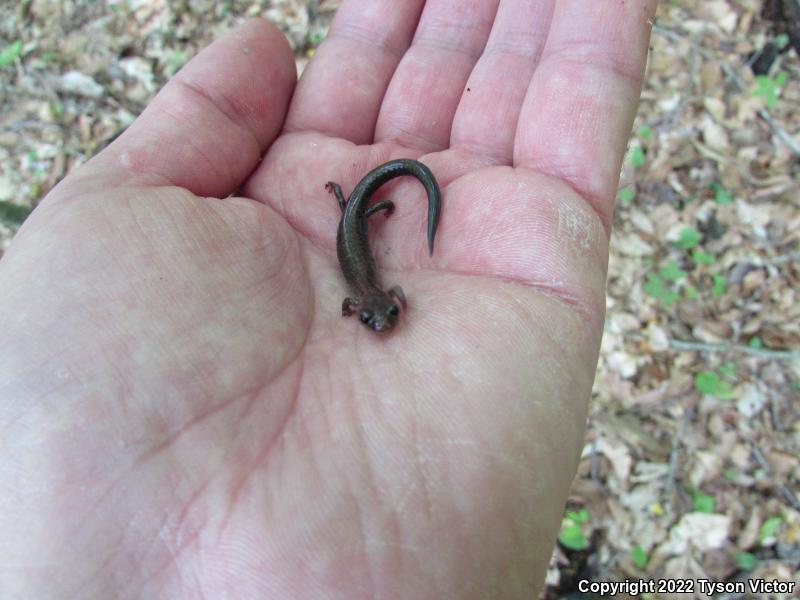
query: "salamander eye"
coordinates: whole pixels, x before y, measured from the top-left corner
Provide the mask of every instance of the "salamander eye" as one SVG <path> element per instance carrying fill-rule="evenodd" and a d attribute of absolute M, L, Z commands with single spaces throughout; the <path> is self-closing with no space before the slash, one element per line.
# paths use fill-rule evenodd
<path fill-rule="evenodd" d="M 359 319 L 362 323 L 367 324 L 369 323 L 372 317 L 372 313 L 368 310 L 364 310 L 360 311 L 359 315 Z"/>
<path fill-rule="evenodd" d="M 398 316 L 400 312 L 400 308 L 398 305 L 394 304 L 388 309 L 388 314 L 393 317 L 397 317 Z"/>

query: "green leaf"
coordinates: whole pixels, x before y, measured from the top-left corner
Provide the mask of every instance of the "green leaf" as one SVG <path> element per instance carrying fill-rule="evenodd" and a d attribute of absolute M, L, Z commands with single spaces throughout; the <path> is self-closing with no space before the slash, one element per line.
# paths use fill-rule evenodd
<path fill-rule="evenodd" d="M 720 366 L 719 371 L 722 375 L 733 379 L 736 375 L 736 367 L 735 363 L 729 361 Z"/>
<path fill-rule="evenodd" d="M 734 396 L 727 382 L 721 380 L 717 373 L 709 371 L 701 371 L 695 375 L 695 387 L 701 394 L 710 395 L 723 399 L 728 399 Z"/>
<path fill-rule="evenodd" d="M 697 299 L 698 295 L 697 289 L 691 285 L 687 285 L 683 288 L 685 295 L 688 299 L 693 300 Z"/>
<path fill-rule="evenodd" d="M 659 275 L 665 279 L 672 281 L 678 281 L 686 276 L 686 272 L 682 270 L 678 267 L 677 261 L 673 259 L 668 262 L 667 266 L 663 268 L 659 271 Z"/>
<path fill-rule="evenodd" d="M 179 71 L 188 60 L 188 55 L 181 50 L 176 50 L 167 56 L 164 62 L 164 74 L 168 77 L 170 77 Z"/>
<path fill-rule="evenodd" d="M 21 52 L 22 44 L 21 40 L 16 40 L 4 48 L 0 53 L 0 67 L 4 67 L 13 63 L 16 58 L 20 56 Z"/>
<path fill-rule="evenodd" d="M 781 517 L 776 516 L 768 519 L 762 524 L 759 530 L 759 542 L 762 543 L 768 538 L 773 536 L 783 521 Z"/>
<path fill-rule="evenodd" d="M 634 564 L 637 568 L 642 569 L 646 566 L 649 560 L 649 557 L 647 553 L 641 546 L 637 545 L 631 549 L 631 557 Z"/>
<path fill-rule="evenodd" d="M 773 108 L 777 101 L 778 90 L 782 84 L 786 81 L 787 77 L 786 73 L 780 72 L 772 79 L 765 75 L 759 75 L 755 77 L 756 88 L 753 92 L 753 96 L 763 96 L 765 99 L 765 103 L 768 108 Z"/>
<path fill-rule="evenodd" d="M 659 300 L 663 306 L 668 306 L 680 299 L 680 294 L 674 290 L 665 286 L 661 276 L 650 273 L 646 275 L 648 280 L 643 286 L 645 293 Z"/>
<path fill-rule="evenodd" d="M 667 295 L 668 291 L 664 286 L 664 284 L 659 276 L 652 273 L 647 273 L 647 282 L 641 287 L 644 289 L 644 293 L 652 297 L 663 303 L 665 295 Z"/>
<path fill-rule="evenodd" d="M 755 336 L 749 340 L 748 346 L 755 349 L 760 349 L 764 346 L 763 345 L 761 338 L 759 336 Z"/>
<path fill-rule="evenodd" d="M 626 203 L 632 201 L 634 197 L 634 193 L 632 189 L 627 187 L 620 190 L 618 194 L 619 201 Z"/>
<path fill-rule="evenodd" d="M 641 137 L 643 140 L 647 140 L 651 138 L 652 134 L 650 127 L 646 126 L 641 126 L 638 132 L 640 138 Z"/>
<path fill-rule="evenodd" d="M 704 394 L 712 394 L 716 391 L 716 387 L 719 382 L 719 378 L 716 373 L 707 371 L 701 371 L 695 375 L 695 386 L 698 391 Z"/>
<path fill-rule="evenodd" d="M 588 546 L 587 541 L 581 530 L 580 524 L 572 522 L 565 527 L 563 527 L 559 535 L 559 540 L 562 545 L 572 550 L 583 550 Z"/>
<path fill-rule="evenodd" d="M 680 294 L 672 289 L 666 289 L 663 294 L 661 298 L 661 302 L 663 306 L 667 307 L 676 302 L 680 299 Z"/>
<path fill-rule="evenodd" d="M 660 277 L 655 274 L 649 273 L 647 276 L 648 281 L 644 284 L 643 289 L 647 294 L 655 298 L 660 299 L 664 290 L 663 284 Z"/>
<path fill-rule="evenodd" d="M 713 298 L 717 298 L 723 295 L 727 290 L 726 281 L 724 276 L 719 274 L 713 274 L 712 277 L 713 282 L 712 291 Z"/>
<path fill-rule="evenodd" d="M 701 238 L 700 234 L 695 228 L 688 227 L 681 230 L 678 241 L 676 243 L 677 246 L 684 249 L 691 249 L 698 245 Z"/>
<path fill-rule="evenodd" d="M 630 152 L 630 158 L 631 164 L 635 167 L 639 167 L 645 164 L 645 154 L 643 149 L 638 146 L 634 146 Z"/>
<path fill-rule="evenodd" d="M 692 254 L 692 259 L 698 264 L 712 265 L 716 261 L 716 257 L 699 249 L 695 249 Z"/>
<path fill-rule="evenodd" d="M 695 249 L 692 253 L 692 258 L 696 264 L 701 265 L 705 265 L 710 266 L 716 263 L 717 257 L 714 255 L 698 249 Z"/>
<path fill-rule="evenodd" d="M 589 513 L 587 509 L 584 508 L 576 512 L 574 511 L 566 511 L 565 516 L 566 519 L 579 523 L 586 523 L 589 519 Z"/>
<path fill-rule="evenodd" d="M 783 33 L 776 36 L 775 41 L 776 45 L 781 49 L 784 49 L 788 44 L 790 40 L 788 34 Z"/>
<path fill-rule="evenodd" d="M 13 228 L 18 228 L 24 221 L 30 213 L 31 209 L 25 206 L 5 201 L 0 201 L 0 223 Z"/>
<path fill-rule="evenodd" d="M 734 559 L 742 570 L 750 571 L 754 569 L 758 565 L 758 561 L 757 557 L 751 553 L 747 552 L 739 552 L 734 555 Z"/>
<path fill-rule="evenodd" d="M 587 509 L 583 508 L 577 511 L 566 510 L 564 518 L 562 522 L 561 531 L 559 535 L 559 541 L 566 547 L 573 550 L 584 550 L 588 544 L 586 539 L 581 529 L 581 525 L 589 520 L 590 516 Z"/>
<path fill-rule="evenodd" d="M 693 496 L 693 506 L 695 511 L 703 513 L 710 514 L 714 512 L 715 504 L 715 498 L 712 496 L 703 494 L 698 492 Z"/>
<path fill-rule="evenodd" d="M 715 202 L 720 205 L 725 205 L 733 203 L 733 196 L 720 184 L 715 182 L 710 185 L 715 194 Z"/>

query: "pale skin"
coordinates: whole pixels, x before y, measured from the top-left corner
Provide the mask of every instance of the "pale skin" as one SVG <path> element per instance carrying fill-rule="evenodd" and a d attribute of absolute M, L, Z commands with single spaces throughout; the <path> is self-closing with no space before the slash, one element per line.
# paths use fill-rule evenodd
<path fill-rule="evenodd" d="M 120 139 L 57 185 L 24 225 L 0 263 L 0 585 L 9 598 L 531 598 L 540 590 L 579 455 L 602 329 L 609 228 L 619 169 L 637 104 L 655 3 L 644 0 L 485 2 L 352 0 L 344 3 L 327 38 L 296 87 L 293 56 L 282 34 L 264 21 L 251 21 L 214 43 L 181 70 Z M 385 286 L 402 285 L 409 302 L 393 332 L 381 337 L 340 312 L 347 291 L 336 260 L 335 238 L 340 209 L 323 185 L 336 180 L 347 194 L 368 169 L 398 157 L 417 158 L 433 169 L 443 191 L 443 209 L 433 257 L 427 256 L 423 188 L 414 180 L 395 181 L 375 197 L 395 201 L 394 216 L 372 216 L 371 242 Z"/>

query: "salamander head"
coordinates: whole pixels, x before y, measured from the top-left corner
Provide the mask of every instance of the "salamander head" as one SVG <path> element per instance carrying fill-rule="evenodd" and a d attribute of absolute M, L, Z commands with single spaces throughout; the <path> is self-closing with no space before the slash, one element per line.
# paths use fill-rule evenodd
<path fill-rule="evenodd" d="M 358 312 L 359 320 L 367 327 L 377 332 L 386 332 L 392 329 L 396 323 L 401 311 L 401 305 L 387 294 L 382 293 L 365 296 L 362 300 L 361 307 Z"/>

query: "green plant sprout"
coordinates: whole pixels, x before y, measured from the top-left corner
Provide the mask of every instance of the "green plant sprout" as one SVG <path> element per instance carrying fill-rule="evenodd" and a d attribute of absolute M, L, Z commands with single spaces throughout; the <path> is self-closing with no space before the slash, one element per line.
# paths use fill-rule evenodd
<path fill-rule="evenodd" d="M 635 167 L 642 167 L 645 163 L 645 154 L 643 149 L 639 146 L 633 146 L 630 151 L 630 160 L 631 164 Z"/>
<path fill-rule="evenodd" d="M 694 228 L 688 227 L 681 230 L 678 241 L 675 243 L 677 247 L 684 249 L 691 249 L 697 246 L 701 239 L 701 234 Z"/>
<path fill-rule="evenodd" d="M 164 65 L 164 76 L 170 77 L 179 71 L 188 60 L 188 56 L 182 49 L 174 49 L 166 58 Z"/>
<path fill-rule="evenodd" d="M 589 518 L 589 513 L 585 508 L 578 511 L 567 511 L 562 522 L 561 530 L 558 537 L 560 543 L 567 548 L 574 550 L 583 550 L 588 546 L 588 542 L 582 531 L 582 524 L 586 523 Z"/>
<path fill-rule="evenodd" d="M 763 522 L 759 530 L 759 543 L 763 544 L 766 539 L 774 536 L 783 521 L 783 519 L 779 516 L 775 516 L 769 518 Z"/>
<path fill-rule="evenodd" d="M 325 38 L 325 34 L 320 31 L 313 31 L 308 34 L 307 39 L 309 45 L 314 48 L 318 47 L 322 42 Z"/>
<path fill-rule="evenodd" d="M 678 281 L 686 276 L 688 274 L 679 267 L 676 260 L 671 259 L 666 266 L 658 272 L 661 277 L 670 281 Z"/>
<path fill-rule="evenodd" d="M 715 500 L 714 496 L 704 494 L 696 490 L 692 493 L 693 507 L 695 511 L 708 514 L 713 513 L 715 508 Z"/>
<path fill-rule="evenodd" d="M 714 191 L 715 197 L 714 196 L 715 202 L 719 205 L 725 205 L 733 203 L 733 197 L 720 183 L 714 182 L 710 186 L 713 191 Z"/>
<path fill-rule="evenodd" d="M 637 568 L 642 569 L 646 566 L 649 561 L 649 557 L 647 553 L 641 546 L 637 545 L 631 549 L 631 557 L 634 564 Z"/>
<path fill-rule="evenodd" d="M 739 552 L 734 555 L 734 559 L 742 570 L 749 571 L 753 570 L 757 566 L 758 562 L 757 557 L 751 553 L 747 552 Z"/>
<path fill-rule="evenodd" d="M 658 300 L 665 307 L 669 306 L 680 298 L 680 294 L 664 283 L 661 277 L 656 274 L 651 273 L 647 275 L 648 282 L 644 284 L 643 289 L 645 293 Z"/>
<path fill-rule="evenodd" d="M 14 63 L 15 59 L 21 55 L 22 44 L 21 40 L 16 40 L 4 48 L 0 53 L 0 67 L 8 66 Z"/>
<path fill-rule="evenodd" d="M 712 287 L 712 294 L 715 299 L 721 296 L 727 291 L 727 287 L 725 277 L 720 274 L 713 274 L 712 277 L 713 284 Z"/>
<path fill-rule="evenodd" d="M 618 194 L 618 199 L 624 203 L 628 203 L 632 201 L 634 197 L 634 192 L 629 186 L 620 190 Z"/>
<path fill-rule="evenodd" d="M 728 383 L 720 378 L 718 373 L 711 371 L 702 371 L 696 374 L 694 383 L 697 391 L 705 395 L 713 396 L 722 399 L 732 399 L 733 393 Z"/>
<path fill-rule="evenodd" d="M 702 250 L 698 249 L 694 249 L 692 253 L 692 259 L 695 263 L 699 264 L 710 265 L 716 261 L 716 257 Z"/>
<path fill-rule="evenodd" d="M 787 74 L 782 72 L 775 75 L 774 79 L 764 75 L 755 76 L 756 88 L 753 92 L 753 96 L 764 96 L 767 108 L 772 109 L 776 104 L 781 86 L 786 82 Z"/>
<path fill-rule="evenodd" d="M 730 378 L 735 378 L 736 374 L 736 367 L 735 363 L 729 361 L 721 365 L 718 372 L 724 376 Z"/>

